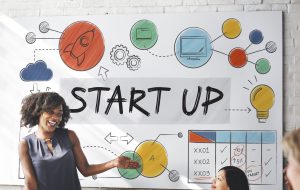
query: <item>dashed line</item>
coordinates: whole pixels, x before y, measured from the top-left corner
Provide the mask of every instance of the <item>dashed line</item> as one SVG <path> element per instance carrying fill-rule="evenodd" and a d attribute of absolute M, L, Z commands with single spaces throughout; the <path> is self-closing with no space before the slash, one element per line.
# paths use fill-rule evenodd
<path fill-rule="evenodd" d="M 108 151 L 116 156 L 118 156 L 118 155 L 109 149 L 106 148 L 102 146 L 85 146 L 81 147 L 84 149 L 85 148 L 100 148 L 105 150 Z"/>
<path fill-rule="evenodd" d="M 248 111 L 248 109 L 225 109 L 225 111 Z"/>
<path fill-rule="evenodd" d="M 166 58 L 164 57 L 169 57 L 174 56 L 174 54 L 164 55 L 159 55 L 155 54 L 148 50 L 147 51 L 147 52 L 154 56 L 158 57 L 162 58 L 160 57 Z"/>
<path fill-rule="evenodd" d="M 55 50 L 56 51 L 61 49 L 51 49 L 47 48 L 45 49 L 35 49 L 34 52 L 34 63 L 36 60 L 36 51 L 51 51 Z"/>

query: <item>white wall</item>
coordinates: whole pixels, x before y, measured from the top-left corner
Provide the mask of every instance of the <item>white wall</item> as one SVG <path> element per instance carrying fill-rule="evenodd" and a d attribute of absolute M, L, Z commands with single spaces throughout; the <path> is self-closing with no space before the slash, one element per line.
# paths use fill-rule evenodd
<path fill-rule="evenodd" d="M 284 45 L 284 91 L 283 95 L 284 99 L 284 130 L 288 131 L 300 126 L 300 10 L 300 0 L 110 0 L 22 0 L 0 0 L 0 13 L 4 14 L 13 18 L 27 16 L 78 15 L 76 16 L 85 15 L 122 14 L 163 13 L 192 13 L 209 11 L 210 12 L 233 11 L 272 11 L 282 10 L 284 13 L 284 35 L 283 39 Z M 0 190 L 21 190 L 23 187 L 15 186 L 0 186 Z M 84 188 L 87 190 L 101 189 L 99 188 Z"/>

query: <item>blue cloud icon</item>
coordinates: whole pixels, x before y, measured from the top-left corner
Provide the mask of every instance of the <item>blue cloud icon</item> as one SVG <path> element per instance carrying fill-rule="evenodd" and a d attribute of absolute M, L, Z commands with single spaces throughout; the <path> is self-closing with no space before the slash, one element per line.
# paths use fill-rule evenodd
<path fill-rule="evenodd" d="M 23 81 L 47 81 L 51 79 L 53 75 L 53 73 L 51 69 L 47 68 L 47 66 L 45 62 L 41 60 L 39 60 L 32 64 L 33 63 L 31 63 L 26 66 L 26 68 L 23 68 L 20 72 L 20 76 Z"/>

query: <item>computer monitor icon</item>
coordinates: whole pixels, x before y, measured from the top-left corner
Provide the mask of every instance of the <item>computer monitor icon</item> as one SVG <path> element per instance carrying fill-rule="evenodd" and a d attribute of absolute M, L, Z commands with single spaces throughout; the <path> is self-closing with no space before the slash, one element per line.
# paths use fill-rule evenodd
<path fill-rule="evenodd" d="M 148 28 L 137 28 L 136 31 L 136 39 L 144 40 L 147 39 L 152 39 L 152 31 Z"/>
<path fill-rule="evenodd" d="M 203 36 L 181 36 L 180 39 L 180 57 L 206 57 L 207 55 L 207 38 L 206 38 Z"/>

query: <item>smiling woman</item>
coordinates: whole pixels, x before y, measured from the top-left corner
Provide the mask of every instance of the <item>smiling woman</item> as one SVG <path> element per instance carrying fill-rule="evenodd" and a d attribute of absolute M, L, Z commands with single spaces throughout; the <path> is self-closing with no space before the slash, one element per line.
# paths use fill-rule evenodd
<path fill-rule="evenodd" d="M 37 190 L 64 190 L 69 189 L 76 190 L 80 190 L 81 186 L 78 178 L 77 169 L 85 176 L 91 176 L 105 171 L 115 167 L 122 168 L 140 168 L 138 162 L 132 161 L 127 157 L 121 156 L 105 163 L 92 165 L 89 164 L 81 148 L 79 140 L 75 132 L 64 128 L 70 117 L 70 111 L 63 98 L 58 94 L 54 92 L 43 92 L 30 95 L 24 98 L 22 102 L 21 115 L 21 127 L 32 127 L 38 124 L 38 129 L 35 133 L 28 135 L 21 140 L 19 144 L 19 153 L 23 171 L 25 178 L 24 190 Z"/>

